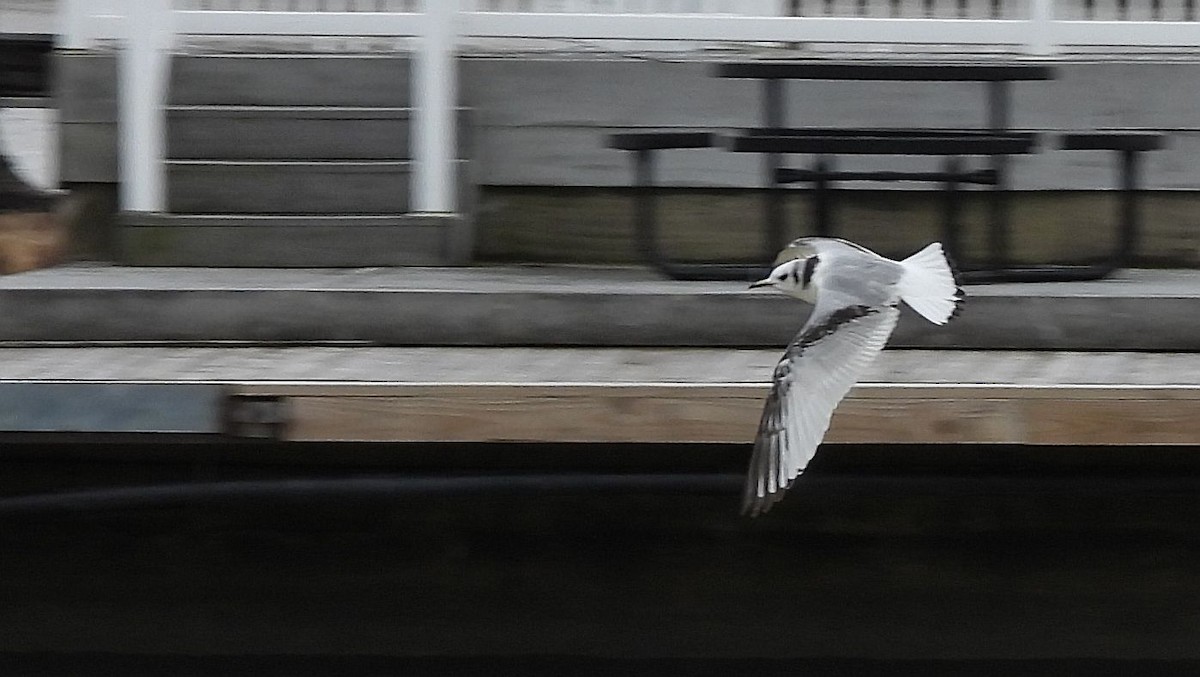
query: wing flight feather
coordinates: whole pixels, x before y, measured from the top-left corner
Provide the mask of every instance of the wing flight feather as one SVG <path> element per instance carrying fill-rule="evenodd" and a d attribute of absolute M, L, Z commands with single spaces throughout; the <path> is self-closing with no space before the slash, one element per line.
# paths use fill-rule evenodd
<path fill-rule="evenodd" d="M 807 466 L 827 430 L 834 409 L 881 350 L 895 327 L 899 314 L 896 305 L 874 307 L 860 305 L 844 307 L 815 321 L 810 320 L 788 347 L 773 373 L 773 383 L 767 398 L 754 445 L 743 501 L 743 512 L 757 515 L 768 510 Z"/>

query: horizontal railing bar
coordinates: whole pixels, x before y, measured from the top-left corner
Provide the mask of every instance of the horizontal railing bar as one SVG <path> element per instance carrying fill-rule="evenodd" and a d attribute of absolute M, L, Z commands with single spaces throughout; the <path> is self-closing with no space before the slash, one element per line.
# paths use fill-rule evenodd
<path fill-rule="evenodd" d="M 637 14 L 592 14 L 461 12 L 463 37 L 751 42 L 842 42 L 936 44 L 1018 45 L 1027 43 L 1030 21 L 1015 19 L 881 18 L 865 17 L 797 17 Z M 424 31 L 425 13 L 351 12 L 289 12 L 176 10 L 174 20 L 176 33 L 196 35 L 250 36 L 353 36 L 379 37 L 420 35 Z M 1054 20 L 1044 27 L 1052 44 L 1074 46 L 1180 47 L 1200 45 L 1200 21 L 1138 21 Z M 95 15 L 87 17 L 86 38 L 112 39 L 120 37 L 121 16 Z M 84 47 L 68 40 L 64 47 Z"/>
<path fill-rule="evenodd" d="M 421 13 L 355 12 L 315 12 L 311 13 L 289 12 L 229 11 L 176 11 L 174 20 L 177 33 L 199 35 L 229 35 L 342 36 L 413 36 L 422 34 L 425 29 L 426 15 Z"/>
<path fill-rule="evenodd" d="M 1054 44 L 1072 46 L 1119 46 L 1142 47 L 1200 47 L 1200 21 L 1111 21 L 1079 20 L 1051 22 L 1049 26 L 1050 37 Z"/>
<path fill-rule="evenodd" d="M 579 39 L 665 40 L 742 42 L 891 42 L 921 44 L 1022 44 L 1026 41 L 1027 21 L 1017 20 L 903 19 L 863 18 L 714 16 L 694 15 L 576 14 L 565 20 L 563 14 L 501 14 L 469 12 L 463 14 L 463 33 L 468 36 Z"/>

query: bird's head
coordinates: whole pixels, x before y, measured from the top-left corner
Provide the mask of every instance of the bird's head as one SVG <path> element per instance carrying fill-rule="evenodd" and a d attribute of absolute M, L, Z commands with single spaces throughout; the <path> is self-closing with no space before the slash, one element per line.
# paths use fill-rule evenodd
<path fill-rule="evenodd" d="M 769 287 L 786 294 L 814 304 L 816 296 L 816 290 L 815 275 L 819 260 L 816 254 L 786 261 L 774 268 L 767 277 L 751 284 L 750 289 Z"/>

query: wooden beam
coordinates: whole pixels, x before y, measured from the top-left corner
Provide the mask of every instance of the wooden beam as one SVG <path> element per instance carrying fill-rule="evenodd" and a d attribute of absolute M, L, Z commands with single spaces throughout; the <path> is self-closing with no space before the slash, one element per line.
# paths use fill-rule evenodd
<path fill-rule="evenodd" d="M 766 390 L 765 384 L 690 384 L 658 383 L 595 384 L 259 383 L 232 387 L 237 394 L 277 396 L 287 399 L 289 418 L 286 439 L 300 441 L 369 441 L 692 442 L 747 443 L 753 439 Z M 974 443 L 1126 445 L 1192 444 L 1200 440 L 1200 386 L 1026 386 L 975 384 L 865 384 L 856 388 L 836 410 L 826 443 Z"/>
<path fill-rule="evenodd" d="M 296 397 L 289 400 L 293 423 L 289 428 L 288 438 L 302 440 L 601 442 L 731 442 L 752 438 L 760 401 L 748 398 L 710 399 L 680 396 L 636 398 L 615 397 L 541 396 L 518 398 L 484 395 L 455 397 L 392 397 L 374 398 Z"/>

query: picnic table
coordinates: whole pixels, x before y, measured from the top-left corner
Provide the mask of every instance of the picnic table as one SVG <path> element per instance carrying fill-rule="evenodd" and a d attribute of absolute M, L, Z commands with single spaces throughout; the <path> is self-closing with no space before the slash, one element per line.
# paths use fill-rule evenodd
<path fill-rule="evenodd" d="M 851 181 L 935 182 L 944 186 L 942 236 L 944 245 L 963 270 L 965 281 L 1095 279 L 1125 264 L 1137 240 L 1138 154 L 1162 146 L 1162 134 L 1146 132 L 1091 131 L 1061 134 L 1056 147 L 1071 150 L 1111 150 L 1119 152 L 1121 198 L 1116 246 L 1103 260 L 1063 266 L 1012 266 L 1009 256 L 1011 156 L 1038 152 L 1045 144 L 1046 133 L 1011 129 L 1011 83 L 1053 79 L 1054 67 L 1040 62 L 982 63 L 977 62 L 839 61 L 764 60 L 716 64 L 716 77 L 757 79 L 762 82 L 761 127 L 720 132 L 660 131 L 614 134 L 610 146 L 635 153 L 637 245 L 648 263 L 675 279 L 743 279 L 762 274 L 787 241 L 783 198 L 786 185 L 801 183 L 811 185 L 812 221 L 816 235 L 836 236 L 832 215 L 836 184 Z M 734 152 L 763 154 L 765 228 L 761 258 L 755 261 L 675 262 L 662 252 L 656 218 L 654 154 L 664 149 L 718 147 Z M 789 80 L 979 82 L 985 86 L 984 124 L 957 128 L 831 128 L 788 126 L 784 85 Z M 987 261 L 967 261 L 961 248 L 960 192 L 967 183 L 990 188 Z M 943 157 L 940 171 L 847 171 L 836 168 L 838 155 L 898 155 Z M 796 153 L 815 157 L 811 167 L 788 167 L 783 159 Z M 980 158 L 972 168 L 964 158 Z"/>

